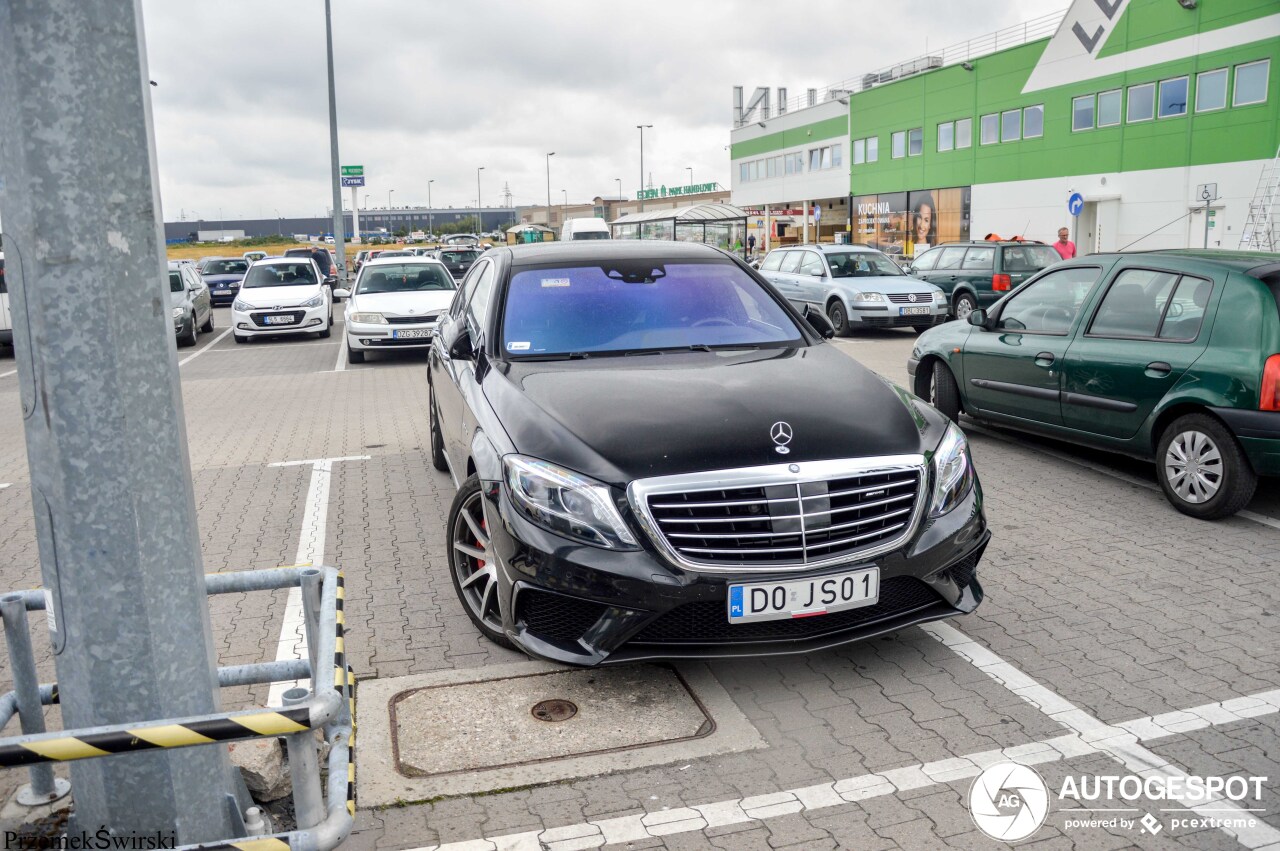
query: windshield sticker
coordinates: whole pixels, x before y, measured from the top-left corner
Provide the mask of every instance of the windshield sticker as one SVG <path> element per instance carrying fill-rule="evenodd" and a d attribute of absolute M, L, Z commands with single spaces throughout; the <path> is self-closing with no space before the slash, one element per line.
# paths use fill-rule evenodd
<path fill-rule="evenodd" d="M 526 351 L 530 349 L 530 342 L 509 342 L 506 347 L 510 351 Z"/>
<path fill-rule="evenodd" d="M 554 287 L 570 287 L 570 279 L 566 278 L 548 278 L 541 280 L 541 285 L 543 288 Z"/>

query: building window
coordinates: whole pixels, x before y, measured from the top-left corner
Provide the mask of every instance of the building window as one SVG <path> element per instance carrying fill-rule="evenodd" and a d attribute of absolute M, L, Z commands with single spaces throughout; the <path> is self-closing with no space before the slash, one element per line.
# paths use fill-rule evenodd
<path fill-rule="evenodd" d="M 950 151 L 954 149 L 954 134 L 955 126 L 954 122 L 945 122 L 939 124 L 937 128 L 937 150 L 940 152 Z"/>
<path fill-rule="evenodd" d="M 839 144 L 831 146 L 832 164 L 834 167 L 838 167 L 842 166 L 842 154 L 841 150 L 842 146 Z"/>
<path fill-rule="evenodd" d="M 875 136 L 866 138 L 867 147 L 866 154 L 866 162 L 869 163 L 877 162 L 878 158 L 878 137 Z"/>
<path fill-rule="evenodd" d="M 1269 60 L 1262 60 L 1257 62 L 1236 66 L 1235 73 L 1235 84 L 1233 100 L 1233 106 L 1242 106 L 1266 102 L 1269 71 Z"/>
<path fill-rule="evenodd" d="M 1128 92 L 1127 122 L 1132 123 L 1150 120 L 1154 117 L 1154 82 L 1130 87 Z"/>
<path fill-rule="evenodd" d="M 1195 98 L 1195 112 L 1211 111 L 1225 108 L 1227 92 L 1228 71 L 1224 68 L 1198 74 Z"/>
<path fill-rule="evenodd" d="M 859 139 L 852 142 L 852 164 L 856 165 L 865 163 L 865 155 L 866 139 Z"/>
<path fill-rule="evenodd" d="M 1097 94 L 1097 127 L 1104 127 L 1117 125 L 1121 124 L 1121 90 L 1113 90 Z"/>
<path fill-rule="evenodd" d="M 920 156 L 923 152 L 923 133 L 922 128 L 914 128 L 908 131 L 908 156 Z"/>
<path fill-rule="evenodd" d="M 773 178 L 777 176 L 776 169 L 775 159 L 771 158 L 767 161 L 767 178 Z"/>
<path fill-rule="evenodd" d="M 1187 114 L 1189 78 L 1184 76 L 1161 81 L 1159 87 L 1159 110 L 1158 114 L 1160 118 L 1175 117 Z"/>
<path fill-rule="evenodd" d="M 809 153 L 809 171 L 815 171 L 821 169 L 821 149 L 811 149 Z"/>
<path fill-rule="evenodd" d="M 960 119 L 955 122 L 955 145 L 956 149 L 971 148 L 972 140 L 972 120 L 969 118 Z"/>
<path fill-rule="evenodd" d="M 1023 108 L 1023 138 L 1027 139 L 1040 138 L 1043 134 L 1043 104 Z"/>
<path fill-rule="evenodd" d="M 1017 109 L 1003 112 L 1001 115 L 1001 142 L 1010 142 L 1019 140 L 1021 135 L 1021 111 Z"/>
<path fill-rule="evenodd" d="M 759 179 L 759 161 L 751 161 L 749 171 L 749 176 L 752 181 Z"/>
<path fill-rule="evenodd" d="M 1091 94 L 1074 98 L 1072 104 L 1072 131 L 1080 131 L 1093 129 L 1094 125 L 1095 101 L 1095 96 Z"/>
<path fill-rule="evenodd" d="M 999 117 L 996 113 L 981 116 L 980 123 L 980 143 L 983 145 L 993 144 L 999 141 Z"/>
<path fill-rule="evenodd" d="M 825 147 L 821 149 L 822 151 L 822 169 L 829 169 L 833 167 L 833 162 L 832 149 L 829 147 Z"/>
<path fill-rule="evenodd" d="M 891 155 L 893 159 L 903 158 L 906 153 L 906 133 L 903 131 L 893 132 L 891 138 Z"/>

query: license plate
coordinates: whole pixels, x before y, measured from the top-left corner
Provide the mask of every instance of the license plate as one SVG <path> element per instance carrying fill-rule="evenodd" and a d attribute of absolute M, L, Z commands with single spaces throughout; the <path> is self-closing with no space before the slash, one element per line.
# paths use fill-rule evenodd
<path fill-rule="evenodd" d="M 919 306 L 915 307 L 900 307 L 900 315 L 927 315 L 932 313 L 932 307 L 928 306 Z"/>
<path fill-rule="evenodd" d="M 397 339 L 411 339 L 430 338 L 431 334 L 431 329 L 404 329 L 393 331 L 393 337 Z"/>
<path fill-rule="evenodd" d="M 294 317 L 290 316 L 267 316 L 262 319 L 265 325 L 288 325 L 296 323 Z"/>
<path fill-rule="evenodd" d="M 734 585 L 729 586 L 728 605 L 728 621 L 734 623 L 816 616 L 877 603 L 879 588 L 879 568 L 873 567 L 844 573 L 791 581 Z"/>

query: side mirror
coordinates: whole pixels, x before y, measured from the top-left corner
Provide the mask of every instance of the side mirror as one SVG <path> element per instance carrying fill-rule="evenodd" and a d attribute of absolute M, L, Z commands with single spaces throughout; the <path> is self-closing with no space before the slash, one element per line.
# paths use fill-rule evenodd
<path fill-rule="evenodd" d="M 452 337 L 448 342 L 448 351 L 450 358 L 465 360 L 473 359 L 475 353 L 470 333 L 465 322 L 460 321 L 455 323 L 451 332 Z"/>
<path fill-rule="evenodd" d="M 329 275 L 324 278 L 324 284 L 328 286 L 332 287 L 336 284 L 338 279 L 336 275 Z"/>
<path fill-rule="evenodd" d="M 916 270 L 914 266 L 910 265 L 905 265 L 907 266 L 902 267 L 904 272 L 909 275 L 913 275 L 916 274 Z"/>
<path fill-rule="evenodd" d="M 825 339 L 832 339 L 835 335 L 835 329 L 826 315 L 811 305 L 806 305 L 803 312 L 803 317 L 813 329 L 816 332 Z"/>
<path fill-rule="evenodd" d="M 967 322 L 972 326 L 979 327 L 986 329 L 988 321 L 987 312 L 983 309 L 974 309 L 968 316 Z"/>
<path fill-rule="evenodd" d="M 351 291 L 346 288 L 339 288 L 334 290 L 333 296 L 338 299 L 349 298 L 351 295 Z"/>

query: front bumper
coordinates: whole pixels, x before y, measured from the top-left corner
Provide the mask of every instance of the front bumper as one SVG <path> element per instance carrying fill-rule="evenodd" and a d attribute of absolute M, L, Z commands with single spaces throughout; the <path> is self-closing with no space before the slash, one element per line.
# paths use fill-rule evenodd
<path fill-rule="evenodd" d="M 859 324 L 865 327 L 910 327 L 941 324 L 948 319 L 947 304 L 933 302 L 919 305 L 890 303 L 886 305 L 878 305 L 867 303 L 856 303 L 848 305 L 848 315 L 851 324 Z M 925 307 L 931 307 L 930 313 L 922 314 L 902 315 L 901 308 Z"/>
<path fill-rule="evenodd" d="M 567 664 L 591 666 L 653 659 L 718 658 L 805 653 L 866 639 L 915 624 L 972 612 L 983 599 L 975 571 L 990 537 L 983 511 L 980 484 L 960 505 L 943 517 L 923 520 L 905 546 L 876 558 L 803 572 L 708 573 L 677 568 L 660 555 L 647 537 L 640 535 L 641 550 L 615 551 L 577 544 L 531 524 L 512 508 L 503 485 L 493 484 L 486 489 L 485 509 L 493 553 L 498 556 L 498 587 L 505 634 L 531 656 Z M 728 585 L 827 575 L 873 565 L 880 567 L 879 603 L 815 617 L 736 624 L 727 623 Z"/>
<path fill-rule="evenodd" d="M 246 311 L 232 310 L 232 326 L 237 334 L 244 336 L 255 335 L 275 335 L 297 333 L 313 333 L 321 331 L 327 327 L 329 312 L 329 306 L 323 303 L 319 306 L 312 308 L 292 307 L 272 310 L 257 308 Z M 288 315 L 294 321 L 285 325 L 267 324 L 266 317 Z"/>
<path fill-rule="evenodd" d="M 1280 476 L 1280 412 L 1229 408 L 1210 408 L 1211 412 L 1220 418 L 1235 435 L 1256 473 L 1267 476 Z"/>
<path fill-rule="evenodd" d="M 239 293 L 239 286 L 232 288 L 225 288 L 221 289 L 210 286 L 210 297 L 213 304 L 219 306 L 231 304 L 235 300 Z"/>
<path fill-rule="evenodd" d="M 413 349 L 430 347 L 436 328 L 436 322 L 419 325 L 383 325 L 357 324 L 347 321 L 347 344 L 350 349 L 359 350 Z M 425 330 L 429 332 L 425 337 L 397 338 L 395 333 L 409 330 Z"/>

